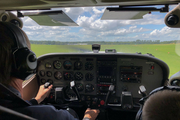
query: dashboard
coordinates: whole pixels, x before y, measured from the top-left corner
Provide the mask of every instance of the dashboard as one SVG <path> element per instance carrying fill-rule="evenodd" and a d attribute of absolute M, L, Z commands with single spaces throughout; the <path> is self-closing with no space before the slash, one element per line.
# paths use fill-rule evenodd
<path fill-rule="evenodd" d="M 73 54 L 63 53 L 56 54 L 47 54 L 42 56 L 38 58 L 37 74 L 40 85 L 45 84 L 47 82 L 53 84 L 53 88 L 47 101 L 54 104 L 61 104 L 65 102 L 61 98 L 69 98 L 68 101 L 74 100 L 78 100 L 77 95 L 70 86 L 70 82 L 74 81 L 77 90 L 81 100 L 86 102 L 88 106 L 97 108 L 97 107 L 101 108 L 107 105 L 113 108 L 133 110 L 136 110 L 137 104 L 139 100 L 142 96 L 138 92 L 140 86 L 143 85 L 146 89 L 147 94 L 154 89 L 161 86 L 165 84 L 169 74 L 169 69 L 166 63 L 148 54 L 142 55 L 144 54 L 110 53 L 78 53 Z M 110 95 L 108 94 L 110 85 L 114 85 L 114 88 Z M 108 95 L 108 101 L 106 100 Z"/>

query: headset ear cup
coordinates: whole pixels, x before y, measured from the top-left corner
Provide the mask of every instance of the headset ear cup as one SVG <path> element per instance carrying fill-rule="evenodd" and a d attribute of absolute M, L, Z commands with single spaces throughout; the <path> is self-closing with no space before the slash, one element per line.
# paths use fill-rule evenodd
<path fill-rule="evenodd" d="M 14 59 L 13 74 L 14 75 L 16 76 L 14 77 L 19 77 L 21 73 L 22 74 L 26 74 L 26 75 L 34 73 L 35 70 L 37 66 L 37 59 L 35 54 L 27 48 L 22 48 L 20 49 L 19 49 L 13 53 Z"/>

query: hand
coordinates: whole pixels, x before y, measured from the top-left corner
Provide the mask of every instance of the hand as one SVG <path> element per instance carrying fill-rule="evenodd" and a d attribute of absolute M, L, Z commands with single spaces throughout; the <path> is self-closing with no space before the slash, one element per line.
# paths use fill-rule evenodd
<path fill-rule="evenodd" d="M 90 119 L 91 120 L 95 120 L 98 115 L 100 112 L 98 109 L 93 109 L 87 108 L 87 110 L 85 112 L 84 119 L 86 117 Z"/>
<path fill-rule="evenodd" d="M 37 100 L 38 104 L 43 101 L 46 97 L 48 97 L 49 94 L 51 89 L 52 89 L 53 85 L 51 85 L 47 88 L 44 88 L 44 85 L 41 85 L 37 94 L 35 98 Z"/>

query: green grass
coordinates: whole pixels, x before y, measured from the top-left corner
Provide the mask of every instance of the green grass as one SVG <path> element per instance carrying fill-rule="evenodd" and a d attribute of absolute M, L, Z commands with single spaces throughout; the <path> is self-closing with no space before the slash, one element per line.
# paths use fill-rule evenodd
<path fill-rule="evenodd" d="M 156 57 L 162 60 L 166 63 L 167 63 L 170 69 L 170 76 L 174 74 L 179 71 L 180 61 L 180 56 L 177 55 L 175 51 L 175 44 L 149 44 L 145 45 L 101 45 L 101 51 L 103 51 L 106 49 L 116 49 L 118 53 L 119 52 L 132 53 L 140 52 L 143 54 L 150 53 L 154 55 Z M 36 54 L 38 56 L 49 53 L 67 53 L 81 52 L 78 50 L 79 48 L 91 51 L 91 45 L 38 45 L 32 44 L 32 49 Z"/>

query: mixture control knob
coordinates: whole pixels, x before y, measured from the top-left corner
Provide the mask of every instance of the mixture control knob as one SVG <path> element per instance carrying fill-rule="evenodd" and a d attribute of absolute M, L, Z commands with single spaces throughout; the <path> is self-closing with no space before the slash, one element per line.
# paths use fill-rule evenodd
<path fill-rule="evenodd" d="M 102 99 L 100 102 L 100 105 L 104 105 L 105 103 L 104 99 L 103 101 Z"/>

